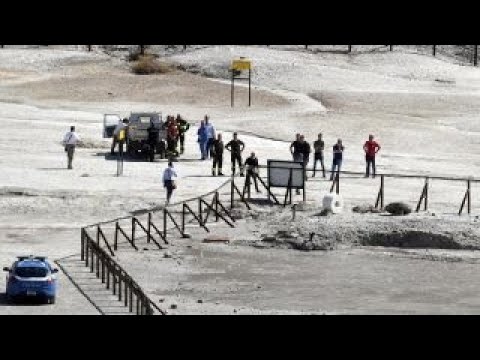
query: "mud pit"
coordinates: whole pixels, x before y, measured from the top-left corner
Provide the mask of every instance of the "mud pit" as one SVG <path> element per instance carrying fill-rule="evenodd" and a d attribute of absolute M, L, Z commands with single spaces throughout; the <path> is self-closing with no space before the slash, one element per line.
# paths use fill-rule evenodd
<path fill-rule="evenodd" d="M 318 211 L 312 211 L 298 212 L 294 220 L 290 209 L 279 211 L 279 209 L 246 213 L 241 216 L 251 220 L 249 225 L 253 234 L 260 237 L 261 241 L 245 241 L 241 243 L 261 248 L 288 248 L 305 251 L 322 250 L 333 250 L 339 247 L 374 246 L 406 248 L 474 250 L 480 250 L 480 234 L 478 218 L 468 218 L 460 219 L 450 216 L 427 213 L 412 214 L 404 217 L 393 216 L 383 213 L 377 214 L 373 213 L 359 214 L 348 212 L 341 214 L 325 216 L 320 216 Z"/>

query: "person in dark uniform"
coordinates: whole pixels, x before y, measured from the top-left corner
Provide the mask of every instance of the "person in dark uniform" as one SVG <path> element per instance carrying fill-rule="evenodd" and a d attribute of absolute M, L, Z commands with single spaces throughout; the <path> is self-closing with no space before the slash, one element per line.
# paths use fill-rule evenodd
<path fill-rule="evenodd" d="M 245 161 L 246 173 L 246 184 L 251 184 L 252 178 L 253 178 L 255 186 L 256 192 L 260 194 L 260 191 L 258 187 L 258 183 L 257 178 L 259 166 L 258 162 L 258 158 L 256 156 L 254 152 L 252 152 L 249 158 Z"/>
<path fill-rule="evenodd" d="M 147 129 L 148 133 L 148 146 L 149 144 L 148 157 L 150 162 L 153 162 L 155 157 L 155 152 L 159 139 L 159 130 L 155 125 L 155 124 L 152 119 L 150 125 L 151 126 Z"/>
<path fill-rule="evenodd" d="M 314 149 L 315 153 L 314 158 L 314 164 L 313 177 L 315 177 L 316 171 L 317 163 L 319 160 L 322 168 L 323 176 L 325 179 L 326 175 L 324 161 L 324 152 L 325 144 L 323 140 L 323 136 L 320 132 L 320 134 L 318 134 L 318 140 L 314 142 Z"/>
<path fill-rule="evenodd" d="M 333 150 L 333 158 L 331 176 L 330 180 L 333 181 L 334 179 L 335 173 L 336 168 L 339 174 L 341 170 L 343 159 L 343 153 L 345 149 L 345 148 L 342 143 L 342 139 L 338 139 L 337 144 L 334 145 Z"/>
<path fill-rule="evenodd" d="M 303 162 L 303 159 L 302 146 L 300 142 L 300 140 L 301 134 L 296 133 L 296 140 L 291 143 L 290 147 L 290 151 L 292 155 L 293 159 L 293 161 L 298 162 Z"/>
<path fill-rule="evenodd" d="M 227 144 L 225 148 L 229 151 L 231 152 L 232 175 L 233 176 L 235 175 L 236 163 L 237 161 L 240 169 L 240 176 L 244 178 L 244 172 L 242 158 L 242 153 L 245 147 L 245 145 L 242 141 L 238 139 L 238 134 L 235 132 L 233 135 L 233 139 Z"/>
<path fill-rule="evenodd" d="M 305 140 L 305 136 L 301 134 L 300 139 L 300 150 L 302 154 L 302 159 L 304 170 L 305 175 L 305 179 L 307 178 L 306 169 L 308 165 L 310 157 L 311 151 L 311 147 L 309 143 Z"/>
<path fill-rule="evenodd" d="M 216 176 L 216 169 L 218 165 L 218 176 L 225 176 L 222 172 L 223 162 L 224 144 L 222 138 L 222 134 L 218 134 L 218 135 L 217 139 L 213 141 L 212 147 L 213 163 L 212 172 L 212 176 Z"/>
<path fill-rule="evenodd" d="M 188 130 L 189 130 L 190 126 L 190 124 L 178 114 L 176 119 L 177 123 L 180 145 L 180 154 L 183 154 L 184 152 L 185 135 Z"/>

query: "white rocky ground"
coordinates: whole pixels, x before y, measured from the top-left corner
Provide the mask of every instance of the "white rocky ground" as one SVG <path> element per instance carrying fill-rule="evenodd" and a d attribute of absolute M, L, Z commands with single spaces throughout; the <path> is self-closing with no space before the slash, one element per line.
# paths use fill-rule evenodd
<path fill-rule="evenodd" d="M 103 113 L 127 113 L 134 110 L 159 110 L 165 113 L 180 113 L 196 123 L 208 112 L 214 123 L 230 139 L 230 131 L 243 131 L 248 152 L 256 151 L 263 165 L 270 158 L 289 159 L 288 145 L 294 133 L 303 131 L 311 142 L 319 131 L 324 132 L 327 144 L 332 145 L 337 137 L 342 137 L 347 148 L 345 169 L 359 171 L 363 169 L 361 145 L 369 133 L 375 133 L 383 146 L 378 169 L 383 172 L 476 176 L 480 163 L 479 121 L 476 117 L 479 109 L 480 74 L 477 69 L 426 56 L 399 52 L 346 55 L 326 53 L 311 54 L 259 47 L 222 47 L 218 46 L 172 55 L 170 60 L 214 77 L 226 78 L 229 60 L 234 56 L 248 56 L 254 61 L 254 107 L 246 108 L 246 89 L 239 90 L 236 109 L 230 109 L 228 84 L 181 72 L 150 77 L 132 76 L 121 58 L 72 50 L 24 49 L 5 49 L 0 51 L 0 118 L 3 130 L 0 140 L 0 250 L 0 263 L 8 265 L 17 254 L 42 252 L 54 259 L 78 252 L 80 226 L 125 215 L 132 211 L 157 206 L 165 200 L 159 179 L 165 163 L 126 162 L 124 177 L 115 178 L 116 162 L 105 158 L 110 143 L 100 138 Z M 188 138 L 186 156 L 176 165 L 181 177 L 176 200 L 187 199 L 217 188 L 225 179 L 209 177 L 210 163 L 199 161 L 194 129 Z M 454 222 L 465 188 L 463 183 L 453 184 L 432 181 L 430 209 Z M 342 180 L 342 192 L 348 210 L 354 205 L 374 202 L 379 181 L 347 177 Z M 386 201 L 402 200 L 414 205 L 421 191 L 422 180 L 392 180 L 386 182 Z M 316 295 L 318 302 L 302 309 L 301 298 L 291 307 L 263 300 L 262 304 L 248 301 L 248 309 L 321 312 L 352 311 L 350 305 L 322 306 L 322 298 Z M 75 124 L 86 144 L 77 151 L 73 172 L 65 170 L 65 157 L 60 141 L 70 124 Z M 330 184 L 322 180 L 308 182 L 308 204 L 319 205 Z M 225 249 L 225 253 L 234 252 L 243 261 L 238 276 L 248 267 L 248 260 L 254 249 L 239 246 Z M 388 306 L 390 300 L 372 296 L 371 301 L 395 312 L 398 308 Z M 478 213 L 479 196 L 478 185 L 474 184 L 472 198 L 474 212 Z M 316 261 L 313 257 L 297 263 L 299 273 Z M 266 250 L 255 256 L 271 258 L 283 250 Z M 359 279 L 359 287 L 368 287 L 372 279 L 365 281 L 370 270 L 365 267 L 365 279 Z M 388 271 L 403 269 L 402 261 L 387 265 Z M 287 256 L 293 268 L 299 254 L 291 251 Z M 335 285 L 341 289 L 345 273 L 339 273 Z M 44 311 L 70 312 L 59 305 Z M 86 302 L 78 311 L 95 312 Z M 464 274 L 461 263 L 449 270 Z M 193 305 L 185 312 L 198 312 L 201 306 Z M 412 311 L 424 311 L 428 306 L 413 306 Z M 358 305 L 359 311 L 371 311 L 371 307 Z M 437 294 L 442 293 L 447 285 L 438 285 Z M 274 286 L 269 291 L 273 298 L 278 288 Z M 302 298 L 312 296 L 302 289 Z M 328 149 L 326 157 L 329 166 L 331 153 Z M 44 232 L 55 234 L 50 241 Z M 447 286 L 459 283 L 455 277 Z M 294 271 L 285 279 L 292 282 Z M 31 241 L 22 241 L 27 236 L 22 232 L 27 232 Z M 363 269 L 360 260 L 355 269 Z M 335 303 L 334 297 L 324 300 Z M 464 272 L 472 277 L 470 268 Z M 338 295 L 348 297 L 348 291 Z"/>

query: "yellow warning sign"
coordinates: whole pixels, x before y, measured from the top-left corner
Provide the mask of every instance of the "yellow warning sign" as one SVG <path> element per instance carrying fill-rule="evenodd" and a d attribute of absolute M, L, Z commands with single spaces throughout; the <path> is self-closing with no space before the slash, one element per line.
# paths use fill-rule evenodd
<path fill-rule="evenodd" d="M 241 71 L 246 70 L 251 70 L 252 68 L 252 63 L 249 59 L 243 58 L 239 58 L 241 59 L 236 59 L 232 61 L 231 68 L 233 70 Z"/>

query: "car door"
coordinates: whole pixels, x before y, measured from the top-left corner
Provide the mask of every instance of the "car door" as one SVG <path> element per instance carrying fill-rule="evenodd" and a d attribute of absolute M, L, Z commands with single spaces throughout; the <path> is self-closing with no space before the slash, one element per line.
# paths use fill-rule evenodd
<path fill-rule="evenodd" d="M 103 138 L 112 138 L 113 136 L 114 131 L 116 127 L 121 121 L 122 120 L 120 116 L 116 114 L 106 114 L 104 115 L 103 128 Z"/>

